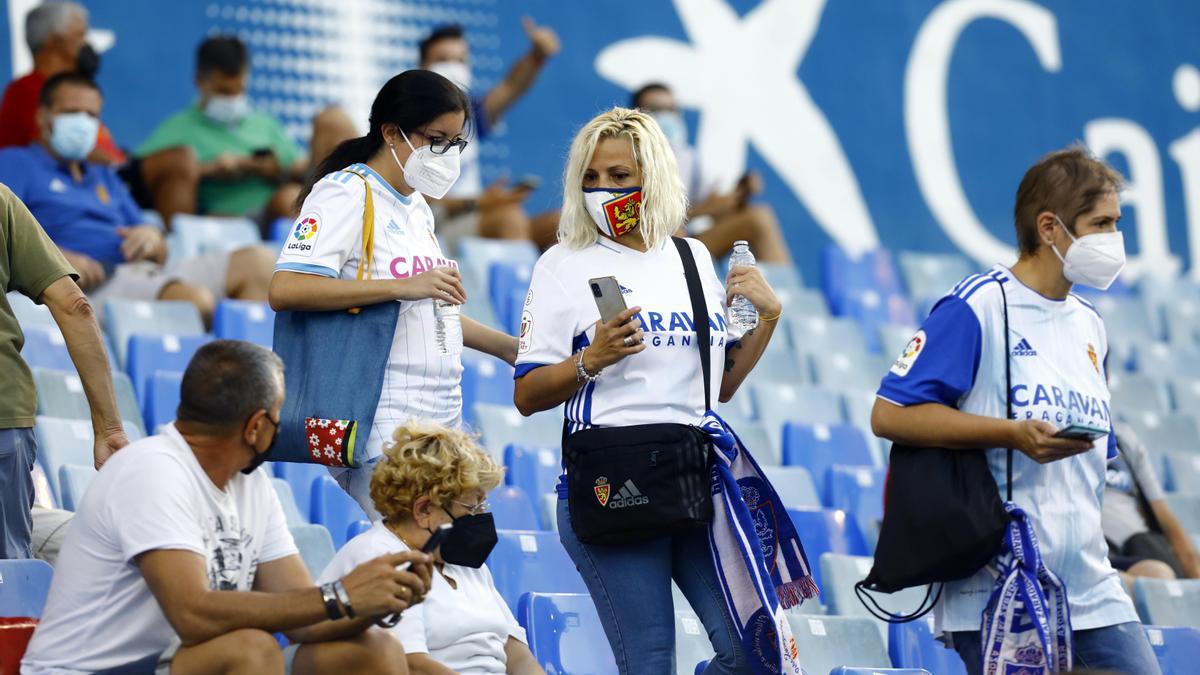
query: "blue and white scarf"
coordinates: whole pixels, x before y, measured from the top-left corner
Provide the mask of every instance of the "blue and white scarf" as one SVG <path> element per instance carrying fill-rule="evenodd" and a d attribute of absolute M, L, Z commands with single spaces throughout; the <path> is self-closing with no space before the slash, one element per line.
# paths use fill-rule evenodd
<path fill-rule="evenodd" d="M 981 634 L 984 675 L 1040 675 L 1071 670 L 1073 645 L 1067 591 L 1061 579 L 1046 567 L 1041 557 L 1033 527 L 1024 511 L 1009 501 L 1004 506 L 1012 519 L 1007 528 L 1004 551 L 1008 561 L 1002 567 L 993 592 L 984 613 Z"/>
<path fill-rule="evenodd" d="M 714 515 L 709 534 L 710 546 L 724 596 L 750 666 L 750 672 L 756 675 L 800 674 L 799 654 L 784 610 L 818 594 L 804 549 L 783 504 L 759 467 L 734 432 L 717 414 L 709 410 L 700 426 L 710 436 L 716 450 L 712 476 Z"/>

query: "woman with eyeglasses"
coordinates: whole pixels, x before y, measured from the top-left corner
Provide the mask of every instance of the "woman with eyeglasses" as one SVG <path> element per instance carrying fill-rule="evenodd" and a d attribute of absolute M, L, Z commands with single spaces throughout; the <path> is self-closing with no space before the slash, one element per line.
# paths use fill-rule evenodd
<path fill-rule="evenodd" d="M 439 342 L 435 301 L 444 309 L 468 301 L 456 262 L 444 254 L 436 237 L 433 216 L 425 197 L 442 198 L 458 177 L 461 152 L 467 144 L 470 104 L 461 90 L 444 77 L 428 71 L 412 70 L 396 75 L 381 88 L 372 105 L 367 135 L 344 142 L 322 161 L 301 197 L 300 215 L 282 248 L 270 289 L 270 303 L 275 310 L 315 312 L 343 310 L 389 302 L 401 303 L 373 422 L 358 468 L 331 468 L 333 476 L 373 519 L 377 518 L 368 491 L 371 472 L 392 429 L 415 418 L 454 427 L 461 425 L 461 346 L 479 350 L 513 364 L 516 354 L 516 339 L 461 316 L 461 344 L 454 344 L 457 330 L 444 328 Z M 368 206 L 373 214 L 373 236 L 364 243 L 364 215 Z M 451 312 L 442 327 L 459 318 Z M 343 345 L 345 349 L 365 348 L 361 345 Z M 305 367 L 321 368 L 320 362 Z"/>
<path fill-rule="evenodd" d="M 436 572 L 423 601 L 406 609 L 391 630 L 405 648 L 409 672 L 439 675 L 457 673 L 545 675 L 528 648 L 525 634 L 496 588 L 485 561 L 498 540 L 494 522 L 487 510 L 486 494 L 500 484 L 504 470 L 464 432 L 428 423 L 413 422 L 397 428 L 370 482 L 370 495 L 383 520 L 344 545 L 320 577 L 336 580 L 360 563 L 383 554 L 422 549 L 438 528 L 452 525 L 438 549 L 432 553 Z"/>

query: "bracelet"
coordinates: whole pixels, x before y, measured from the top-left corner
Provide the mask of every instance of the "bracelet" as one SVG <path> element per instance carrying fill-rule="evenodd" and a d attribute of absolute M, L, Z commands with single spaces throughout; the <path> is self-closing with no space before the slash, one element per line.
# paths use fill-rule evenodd
<path fill-rule="evenodd" d="M 575 365 L 576 365 L 577 381 L 585 382 L 593 382 L 601 375 L 601 370 L 593 374 L 587 371 L 583 360 L 586 346 L 578 352 L 578 354 Z"/>
<path fill-rule="evenodd" d="M 382 628 L 391 628 L 397 625 L 401 618 L 401 613 L 397 612 L 398 613 L 393 613 L 375 620 L 375 625 L 376 625 Z"/>
<path fill-rule="evenodd" d="M 340 579 L 332 583 L 338 599 L 343 607 L 346 616 L 350 619 L 355 619 L 356 615 L 351 604 L 349 595 Z"/>
<path fill-rule="evenodd" d="M 760 316 L 758 320 L 765 322 L 772 322 L 777 320 L 781 317 L 783 313 L 782 306 L 779 312 L 773 316 L 769 317 L 764 317 Z"/>
<path fill-rule="evenodd" d="M 320 586 L 320 591 L 327 615 L 330 620 L 337 620 L 343 618 L 344 615 L 338 601 L 338 597 L 333 583 L 328 583 Z"/>

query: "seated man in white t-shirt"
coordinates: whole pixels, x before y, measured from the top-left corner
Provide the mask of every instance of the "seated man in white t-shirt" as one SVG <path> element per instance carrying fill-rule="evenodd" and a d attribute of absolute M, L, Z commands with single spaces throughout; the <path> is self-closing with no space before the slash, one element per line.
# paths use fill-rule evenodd
<path fill-rule="evenodd" d="M 498 540 L 493 519 L 487 511 L 486 493 L 499 485 L 504 471 L 465 432 L 428 422 L 411 422 L 396 429 L 370 481 L 370 495 L 383 520 L 345 545 L 322 574 L 320 582 L 335 580 L 363 561 L 422 548 L 439 526 L 453 524 L 434 556 L 436 569 L 425 601 L 403 613 L 392 630 L 405 647 L 409 672 L 439 675 L 462 673 L 477 675 L 519 674 L 545 675 L 527 646 L 525 633 L 497 591 L 485 561 Z"/>
<path fill-rule="evenodd" d="M 385 631 L 372 628 L 373 620 L 418 603 L 429 587 L 429 557 L 411 551 L 367 560 L 321 587 L 315 587 L 294 544 L 268 475 L 258 468 L 275 439 L 284 392 L 282 363 L 272 352 L 246 342 L 220 340 L 201 347 L 184 373 L 177 421 L 159 434 L 127 446 L 105 464 L 85 495 L 61 551 L 45 610 L 26 652 L 22 674 L 101 673 L 105 675 L 247 673 L 405 673 L 403 647 Z M 273 632 L 283 632 L 294 644 L 281 651 Z M 412 571 L 397 571 L 396 566 L 408 562 Z"/>

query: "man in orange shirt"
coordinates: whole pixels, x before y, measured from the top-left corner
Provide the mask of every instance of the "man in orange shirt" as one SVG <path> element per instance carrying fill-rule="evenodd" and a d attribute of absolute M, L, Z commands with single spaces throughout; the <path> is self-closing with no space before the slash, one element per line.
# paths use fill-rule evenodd
<path fill-rule="evenodd" d="M 88 25 L 88 10 L 73 2 L 48 2 L 35 7 L 26 17 L 26 39 L 34 58 L 34 71 L 8 84 L 0 104 L 0 147 L 25 146 L 40 139 L 36 114 L 41 90 L 48 77 L 75 70 L 93 78 L 99 66 L 99 57 L 86 40 Z M 90 160 L 120 168 L 121 177 L 130 187 L 140 205 L 155 208 L 168 226 L 174 213 L 194 213 L 196 209 L 196 190 L 199 178 L 199 168 L 194 152 L 188 147 L 172 147 L 139 159 L 129 160 L 117 145 L 107 128 L 102 127 Z"/>

